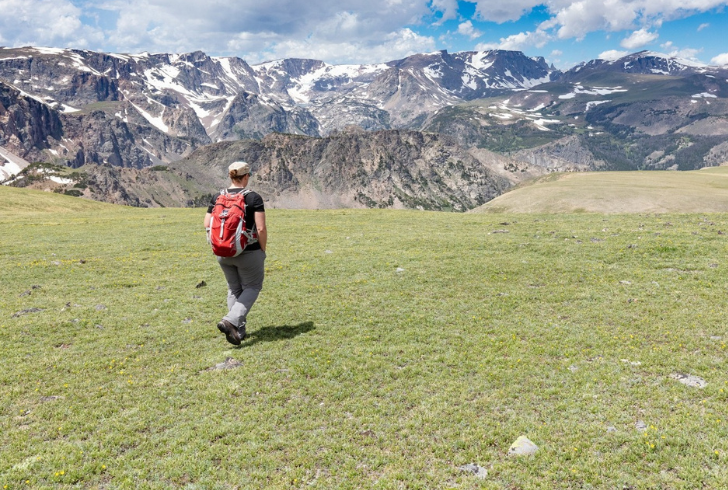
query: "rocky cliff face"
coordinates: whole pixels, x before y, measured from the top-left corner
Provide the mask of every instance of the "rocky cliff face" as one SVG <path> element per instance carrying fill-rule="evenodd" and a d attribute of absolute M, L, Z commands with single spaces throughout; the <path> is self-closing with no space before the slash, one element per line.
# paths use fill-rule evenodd
<path fill-rule="evenodd" d="M 172 164 L 170 169 L 192 175 L 192 180 L 201 181 L 204 175 L 217 177 L 209 186 L 210 192 L 226 184 L 225 172 L 230 161 L 241 158 L 253 166 L 253 177 L 250 186 L 260 192 L 272 207 L 306 208 L 360 207 L 411 208 L 465 211 L 489 200 L 503 192 L 515 180 L 507 178 L 505 168 L 512 160 L 489 153 L 475 156 L 441 135 L 399 130 L 368 132 L 353 128 L 324 138 L 315 138 L 276 134 L 266 136 L 263 140 L 220 143 L 197 151 L 188 158 Z"/>
<path fill-rule="evenodd" d="M 143 168 L 123 168 L 109 163 L 84 165 L 73 171 L 60 166 L 27 169 L 16 184 L 78 195 L 104 201 L 143 207 L 206 205 L 211 195 L 228 184 L 226 173 L 230 161 L 242 159 L 251 163 L 253 174 L 250 187 L 262 194 L 269 207 L 304 208 L 375 207 L 465 211 L 488 201 L 528 175 L 541 174 L 541 170 L 484 150 L 472 152 L 462 148 L 440 135 L 398 130 L 370 132 L 352 128 L 325 138 L 316 138 L 279 134 L 269 135 L 258 141 L 254 140 L 221 142 L 200 148 L 188 157 L 168 165 Z"/>
<path fill-rule="evenodd" d="M 566 137 L 554 142 L 531 149 L 516 152 L 511 155 L 517 161 L 526 163 L 530 167 L 537 167 L 542 168 L 549 172 L 566 172 L 603 170 L 607 166 L 606 162 L 595 157 L 591 151 L 584 144 L 581 137 L 575 135 Z"/>
<path fill-rule="evenodd" d="M 47 105 L 35 98 L 24 96 L 17 90 L 0 82 L 0 146 L 4 146 L 13 153 L 27 160 L 34 160 L 42 158 L 43 150 L 49 147 L 55 142 L 60 140 L 63 132 L 61 119 L 58 113 Z"/>
<path fill-rule="evenodd" d="M 319 132 L 318 123 L 307 110 L 300 108 L 294 108 L 287 111 L 279 104 L 265 100 L 259 96 L 244 91 L 233 99 L 219 122 L 211 132 L 213 138 L 217 141 L 247 139 L 259 139 L 272 132 L 276 132 L 317 136 Z"/>

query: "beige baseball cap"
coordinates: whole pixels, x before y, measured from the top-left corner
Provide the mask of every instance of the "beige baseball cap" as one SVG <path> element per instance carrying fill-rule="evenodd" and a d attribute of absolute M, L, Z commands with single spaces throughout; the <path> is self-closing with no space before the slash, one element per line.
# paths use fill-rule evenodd
<path fill-rule="evenodd" d="M 229 167 L 229 173 L 235 172 L 236 177 L 241 177 L 245 175 L 250 173 L 251 169 L 249 164 L 243 161 L 237 161 L 232 163 Z"/>

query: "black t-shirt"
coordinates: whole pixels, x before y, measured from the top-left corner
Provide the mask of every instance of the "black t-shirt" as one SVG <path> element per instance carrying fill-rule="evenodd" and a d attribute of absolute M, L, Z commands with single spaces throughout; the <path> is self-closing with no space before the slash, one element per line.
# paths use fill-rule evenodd
<path fill-rule="evenodd" d="M 246 206 L 245 219 L 247 226 L 255 228 L 255 212 L 265 212 L 264 202 L 261 196 L 257 193 L 251 190 L 245 197 L 245 202 Z M 217 199 L 221 193 L 217 193 L 212 198 L 207 210 L 208 213 L 212 213 L 214 207 Z M 260 249 L 260 244 L 257 242 L 250 245 L 245 248 L 246 251 L 256 250 Z M 244 188 L 228 188 L 227 191 L 231 194 L 236 194 L 244 190 Z"/>

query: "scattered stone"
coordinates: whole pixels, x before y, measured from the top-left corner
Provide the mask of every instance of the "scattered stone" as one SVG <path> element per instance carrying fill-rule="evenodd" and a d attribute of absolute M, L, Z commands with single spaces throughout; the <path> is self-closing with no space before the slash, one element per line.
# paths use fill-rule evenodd
<path fill-rule="evenodd" d="M 187 324 L 192 323 L 192 319 L 189 318 L 185 318 L 183 321 L 183 323 Z"/>
<path fill-rule="evenodd" d="M 79 262 L 81 264 L 85 264 L 87 261 L 84 259 L 80 259 Z"/>
<path fill-rule="evenodd" d="M 207 286 L 206 282 L 203 280 L 197 284 L 196 287 L 197 288 L 201 288 Z"/>
<path fill-rule="evenodd" d="M 621 359 L 621 362 L 626 363 L 628 363 L 633 366 L 640 366 L 641 364 L 641 362 L 637 361 L 630 361 L 627 359 Z"/>
<path fill-rule="evenodd" d="M 330 250 L 325 250 L 324 254 L 325 253 L 327 254 L 331 254 L 334 252 Z"/>
<path fill-rule="evenodd" d="M 647 425 L 644 421 L 640 420 L 638 420 L 635 424 L 635 428 L 640 431 L 644 431 L 647 430 L 648 426 Z"/>
<path fill-rule="evenodd" d="M 103 330 L 105 328 L 100 324 L 96 324 L 95 327 L 97 329 Z"/>
<path fill-rule="evenodd" d="M 509 233 L 509 230 L 496 230 L 492 231 L 493 234 L 500 233 Z"/>
<path fill-rule="evenodd" d="M 396 270 L 397 273 L 401 273 L 405 271 L 406 270 L 400 267 L 399 266 Z"/>
<path fill-rule="evenodd" d="M 697 376 L 680 373 L 672 373 L 670 377 L 677 380 L 682 383 L 690 387 L 704 388 L 708 384 L 705 380 Z"/>
<path fill-rule="evenodd" d="M 31 294 L 31 290 L 27 290 L 25 291 L 18 296 L 20 297 L 29 296 Z"/>
<path fill-rule="evenodd" d="M 500 223 L 499 224 L 499 225 L 506 226 L 510 225 L 510 223 L 508 222 L 502 222 Z"/>
<path fill-rule="evenodd" d="M 241 362 L 233 358 L 229 357 L 223 362 L 218 364 L 213 367 L 207 369 L 207 371 L 221 370 L 234 369 L 243 366 Z"/>
<path fill-rule="evenodd" d="M 709 264 L 709 267 L 712 268 L 717 268 L 718 266 L 718 264 L 716 263 L 713 263 Z"/>
<path fill-rule="evenodd" d="M 711 336 L 710 339 L 713 340 L 718 341 L 716 340 L 720 340 L 723 338 L 720 336 Z"/>
<path fill-rule="evenodd" d="M 60 266 L 61 264 L 61 262 L 59 261 L 52 261 L 51 264 L 53 265 Z"/>
<path fill-rule="evenodd" d="M 631 282 L 626 280 L 622 280 L 621 282 L 620 280 L 620 284 L 625 285 L 631 285 Z"/>
<path fill-rule="evenodd" d="M 158 291 L 160 291 L 166 289 L 165 287 L 161 286 L 157 286 L 155 289 Z"/>
<path fill-rule="evenodd" d="M 474 463 L 470 463 L 459 467 L 458 469 L 463 472 L 470 473 L 474 475 L 478 478 L 483 479 L 487 477 L 488 473 L 486 469 Z"/>
<path fill-rule="evenodd" d="M 62 398 L 59 396 L 44 396 L 46 397 L 41 397 L 40 400 L 43 403 L 56 400 Z"/>
<path fill-rule="evenodd" d="M 719 235 L 724 235 L 724 232 L 721 230 L 720 230 L 716 233 Z"/>
<path fill-rule="evenodd" d="M 508 456 L 527 456 L 535 454 L 539 449 L 537 445 L 536 445 L 525 436 L 519 436 L 516 440 L 510 447 L 508 451 Z"/>
<path fill-rule="evenodd" d="M 360 432 L 360 435 L 367 437 L 374 437 L 376 436 L 375 432 L 370 429 Z"/>
<path fill-rule="evenodd" d="M 30 309 L 25 309 L 17 312 L 15 313 L 10 317 L 15 318 L 16 318 L 26 314 L 44 311 L 44 309 L 40 308 L 28 308 Z"/>
<path fill-rule="evenodd" d="M 596 243 L 603 242 L 604 240 L 596 238 L 591 238 L 590 241 L 594 243 Z"/>
<path fill-rule="evenodd" d="M 638 248 L 637 247 L 637 245 L 635 244 L 629 244 L 627 248 L 630 249 Z"/>
<path fill-rule="evenodd" d="M 101 304 L 97 304 L 95 307 L 96 310 L 99 311 L 105 310 L 108 308 L 105 305 Z"/>
<path fill-rule="evenodd" d="M 607 433 L 613 433 L 617 432 L 617 429 L 613 426 L 608 426 L 606 430 Z"/>
<path fill-rule="evenodd" d="M 577 366 L 573 365 L 569 366 L 568 369 L 572 372 L 576 372 L 579 368 Z"/>

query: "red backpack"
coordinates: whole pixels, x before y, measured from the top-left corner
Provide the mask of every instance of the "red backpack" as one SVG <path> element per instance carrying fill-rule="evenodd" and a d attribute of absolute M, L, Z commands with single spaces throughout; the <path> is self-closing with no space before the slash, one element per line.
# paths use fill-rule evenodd
<path fill-rule="evenodd" d="M 225 257 L 234 257 L 243 252 L 247 245 L 257 242 L 258 238 L 254 226 L 248 227 L 245 220 L 245 212 L 246 208 L 245 197 L 250 191 L 246 190 L 233 194 L 224 189 L 217 199 L 212 212 L 209 237 L 213 252 L 216 256 Z"/>

